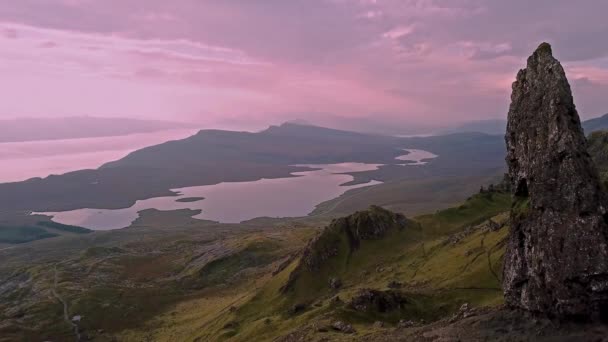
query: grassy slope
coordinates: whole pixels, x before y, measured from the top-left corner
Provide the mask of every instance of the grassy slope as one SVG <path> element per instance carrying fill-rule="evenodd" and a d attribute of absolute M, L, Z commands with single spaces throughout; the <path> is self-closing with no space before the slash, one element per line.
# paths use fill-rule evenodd
<path fill-rule="evenodd" d="M 69 316 L 80 315 L 84 317 L 79 326 L 83 335 L 101 341 L 111 340 L 117 336 L 131 336 L 130 330 L 135 331 L 132 340 L 139 341 L 150 332 L 158 333 L 165 325 L 155 319 L 166 314 L 179 319 L 179 331 L 187 331 L 187 312 L 177 308 L 198 303 L 230 303 L 233 294 L 241 296 L 240 292 L 253 289 L 245 286 L 270 273 L 284 258 L 293 253 L 312 235 L 313 230 L 305 227 L 297 230 L 279 227 L 270 229 L 241 225 L 239 229 L 197 221 L 186 226 L 162 228 L 141 226 L 125 230 L 103 232 L 39 241 L 0 252 L 3 262 L 0 266 L 0 341 L 29 340 L 67 341 L 75 339 L 63 317 L 63 306 L 52 293 L 53 289 L 67 302 Z M 197 322 L 205 318 L 196 313 Z M 54 286 L 55 269 L 58 282 Z M 170 313 L 179 310 L 179 317 Z M 196 330 L 201 328 L 197 325 L 192 328 Z"/>
<path fill-rule="evenodd" d="M 317 272 L 303 276 L 294 291 L 283 294 L 279 290 L 286 282 L 297 261 L 291 262 L 288 267 L 274 276 L 267 274 L 253 280 L 243 280 L 222 291 L 214 292 L 193 302 L 184 302 L 175 310 L 156 319 L 155 322 L 162 322 L 163 328 L 145 334 L 141 331 L 131 330 L 123 336 L 133 341 L 146 336 L 158 341 L 179 338 L 183 340 L 198 340 L 263 341 L 286 335 L 293 330 L 341 318 L 353 324 L 360 333 L 373 330 L 371 323 L 378 319 L 394 325 L 399 319 L 434 320 L 453 313 L 464 301 L 476 306 L 496 305 L 502 302 L 499 278 L 503 248 L 502 243 L 507 233 L 505 226 L 497 231 L 483 230 L 484 221 L 491 218 L 497 222 L 504 222 L 507 216 L 502 214 L 510 206 L 510 196 L 503 194 L 477 194 L 461 206 L 417 218 L 420 226 L 392 233 L 389 238 L 364 242 L 359 249 L 348 258 L 344 255 L 347 245 L 341 246 L 338 255 Z M 403 283 L 402 291 L 409 301 L 407 307 L 397 313 L 362 313 L 351 310 L 344 304 L 332 302 L 331 298 L 337 295 L 346 302 L 361 288 L 386 289 L 390 281 Z M 330 289 L 327 282 L 330 277 L 339 277 L 344 285 L 339 291 Z M 291 309 L 297 304 L 307 304 L 303 312 L 294 314 Z M 479 224 L 475 229 L 466 229 Z"/>
<path fill-rule="evenodd" d="M 70 239 L 53 239 L 34 243 L 25 260 L 22 252 L 13 249 L 2 251 L 5 262 L 0 267 L 0 288 L 9 290 L 0 294 L 0 333 L 10 340 L 36 336 L 59 341 L 73 339 L 69 328 L 62 318 L 62 306 L 52 295 L 54 268 L 58 277 L 56 291 L 68 302 L 70 315 L 82 315 L 81 331 L 98 342 L 117 338 L 122 341 L 269 340 L 297 329 L 339 318 L 352 323 L 360 333 L 371 330 L 373 321 L 381 320 L 391 324 L 402 318 L 433 320 L 450 313 L 465 301 L 475 305 L 494 305 L 502 301 L 495 273 L 499 273 L 502 250 L 500 242 L 506 233 L 505 227 L 495 232 L 473 231 L 456 242 L 447 242 L 451 235 L 458 236 L 466 228 L 498 215 L 509 207 L 509 196 L 500 194 L 479 194 L 460 207 L 416 218 L 419 223 L 408 229 L 391 233 L 390 238 L 363 242 L 360 248 L 347 258 L 341 254 L 316 273 L 303 276 L 296 291 L 284 295 L 279 292 L 296 264 L 292 256 L 306 244 L 323 221 L 318 218 L 293 223 L 263 222 L 240 230 L 195 220 L 164 228 L 145 228 L 147 219 L 141 220 L 139 227 L 126 230 L 77 235 Z M 390 281 L 404 283 L 403 291 L 411 304 L 397 313 L 379 314 L 354 312 L 342 304 L 332 303 L 330 299 L 337 294 L 346 302 L 361 288 L 386 289 Z M 344 285 L 338 292 L 328 287 L 329 277 L 339 277 Z M 306 310 L 297 314 L 289 313 L 295 304 L 307 304 Z"/>
<path fill-rule="evenodd" d="M 401 212 L 409 216 L 413 216 L 451 207 L 464 201 L 468 195 L 479 190 L 480 186 L 499 181 L 504 173 L 501 169 L 484 175 L 469 177 L 427 177 L 420 179 L 401 179 L 393 180 L 371 187 L 366 187 L 350 190 L 335 199 L 319 204 L 311 215 L 328 216 L 333 217 L 347 215 L 355 211 L 367 208 L 371 205 L 378 205 L 393 211 Z"/>

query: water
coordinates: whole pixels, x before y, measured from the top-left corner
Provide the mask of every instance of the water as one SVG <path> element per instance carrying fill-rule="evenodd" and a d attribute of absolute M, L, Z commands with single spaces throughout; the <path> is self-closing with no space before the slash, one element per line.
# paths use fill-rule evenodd
<path fill-rule="evenodd" d="M 320 203 L 337 197 L 351 189 L 367 186 L 371 186 L 382 183 L 377 181 L 350 186 L 341 185 L 353 180 L 352 176 L 343 173 L 375 170 L 382 164 L 343 163 L 339 164 L 303 165 L 317 170 L 292 173 L 293 177 L 242 182 L 226 182 L 217 184 L 173 189 L 179 196 L 160 197 L 137 201 L 131 208 L 113 210 L 101 209 L 83 209 L 53 213 L 41 213 L 53 216 L 53 221 L 98 230 L 120 229 L 128 226 L 139 217 L 139 212 L 146 209 L 169 210 L 185 209 L 202 210 L 195 218 L 210 220 L 226 223 L 236 223 L 259 217 L 297 217 L 307 215 Z M 411 161 L 411 163 L 401 165 L 422 165 L 426 163 L 423 159 L 435 158 L 435 154 L 420 150 L 408 149 L 409 155 L 398 157 L 396 159 Z M 204 199 L 192 202 L 181 202 L 177 200 L 191 197 L 203 197 Z"/>
<path fill-rule="evenodd" d="M 316 165 L 298 165 L 320 169 L 293 173 L 294 177 L 243 182 L 226 182 L 217 184 L 174 189 L 180 196 L 160 197 L 137 201 L 132 207 L 118 210 L 86 209 L 44 214 L 53 216 L 53 221 L 99 230 L 120 229 L 128 226 L 139 216 L 138 211 L 152 208 L 160 210 L 199 209 L 202 213 L 193 217 L 227 223 L 236 223 L 261 216 L 278 217 L 294 217 L 308 215 L 317 204 L 336 197 L 350 189 L 378 184 L 377 181 L 350 186 L 340 185 L 354 180 L 352 176 L 339 173 L 374 170 L 378 168 L 379 164 L 344 163 L 340 164 Z M 204 196 L 204 200 L 192 202 L 179 202 L 177 199 Z"/>
<path fill-rule="evenodd" d="M 427 151 L 415 149 L 404 149 L 404 151 L 410 152 L 406 155 L 400 156 L 396 158 L 397 160 L 408 161 L 408 163 L 398 164 L 404 166 L 417 165 L 424 165 L 429 161 L 427 160 L 433 159 L 437 157 L 437 155 Z"/>

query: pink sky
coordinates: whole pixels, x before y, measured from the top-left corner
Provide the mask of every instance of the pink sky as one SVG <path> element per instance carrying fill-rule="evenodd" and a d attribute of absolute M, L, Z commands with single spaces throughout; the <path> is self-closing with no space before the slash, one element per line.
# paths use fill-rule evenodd
<path fill-rule="evenodd" d="M 344 116 L 363 123 L 408 126 L 442 124 L 467 120 L 502 118 L 506 116 L 511 83 L 525 59 L 542 40 L 551 41 L 556 56 L 565 64 L 582 118 L 608 113 L 608 19 L 608 2 L 601 0 L 572 1 L 568 0 L 507 1 L 443 0 L 116 0 L 0 0 L 0 119 L 20 117 L 99 116 L 147 118 L 198 122 L 203 126 L 239 128 L 255 128 L 296 118 L 336 126 Z"/>

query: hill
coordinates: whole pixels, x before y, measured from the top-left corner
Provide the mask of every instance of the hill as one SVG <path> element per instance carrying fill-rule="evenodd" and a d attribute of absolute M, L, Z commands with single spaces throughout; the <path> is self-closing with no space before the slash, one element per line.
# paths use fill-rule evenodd
<path fill-rule="evenodd" d="M 264 341 L 296 332 L 310 334 L 319 338 L 349 336 L 329 326 L 339 320 L 347 322 L 360 334 L 385 331 L 373 324 L 381 320 L 389 330 L 401 320 L 432 321 L 451 316 L 465 302 L 475 306 L 500 304 L 499 281 L 494 274 L 499 269 L 502 252 L 501 242 L 506 232 L 503 212 L 509 208 L 509 196 L 497 192 L 476 195 L 458 207 L 410 219 L 376 207 L 333 222 L 321 233 L 315 227 L 323 222 L 316 219 L 284 221 L 272 227 L 265 225 L 220 225 L 198 221 L 157 228 L 146 223 L 126 230 L 102 232 L 37 242 L 33 245 L 0 250 L 3 263 L 0 267 L 0 337 L 0 341 L 35 337 L 53 340 L 66 340 L 73 336 L 72 326 L 63 322 L 62 305 L 53 295 L 54 290 L 67 304 L 68 314 L 84 317 L 77 325 L 82 336 L 101 341 L 116 339 L 125 341 L 152 340 L 226 340 L 245 341 L 253 339 Z M 309 264 L 306 255 L 326 255 Z M 305 242 L 319 233 L 316 244 Z M 312 268 L 300 267 L 307 262 Z"/>
<path fill-rule="evenodd" d="M 81 170 L 62 175 L 31 179 L 23 182 L 0 184 L 0 192 L 11 195 L 0 198 L 0 211 L 10 212 L 35 211 L 60 211 L 91 207 L 95 208 L 112 209 L 129 207 L 137 200 L 153 197 L 173 195 L 170 189 L 175 188 L 268 178 L 289 177 L 292 172 L 309 169 L 293 164 L 313 164 L 355 162 L 387 164 L 376 173 L 359 174 L 358 183 L 370 177 L 385 181 L 406 177 L 410 178 L 426 176 L 429 169 L 432 174 L 441 176 L 486 174 L 502 167 L 504 163 L 501 158 L 504 143 L 501 138 L 477 134 L 465 134 L 442 137 L 414 138 L 399 138 L 340 131 L 317 127 L 291 124 L 286 124 L 257 133 L 204 130 L 189 138 L 168 142 L 136 151 L 120 160 L 108 163 L 95 170 Z M 410 168 L 407 173 L 397 163 L 396 157 L 404 154 L 402 148 L 426 148 L 440 156 L 423 168 Z M 465 164 L 461 160 L 471 160 Z"/>
<path fill-rule="evenodd" d="M 54 290 L 67 304 L 68 314 L 84 317 L 77 325 L 82 336 L 98 341 L 180 340 L 259 341 L 323 340 L 350 341 L 420 340 L 423 336 L 460 336 L 465 340 L 473 336 L 488 340 L 504 339 L 504 329 L 524 340 L 538 337 L 537 333 L 549 340 L 556 336 L 583 339 L 580 328 L 554 327 L 551 322 L 522 314 L 510 315 L 502 311 L 501 270 L 508 227 L 507 218 L 512 199 L 499 186 L 472 196 L 460 205 L 431 214 L 407 217 L 375 207 L 330 222 L 329 218 L 313 217 L 234 225 L 220 225 L 197 220 L 162 221 L 152 212 L 129 229 L 51 239 L 0 251 L 3 262 L 0 266 L 0 341 L 36 338 L 67 340 L 73 337 L 73 327 L 63 320 L 63 306 L 53 295 Z M 601 334 L 603 330 L 593 327 L 587 334 Z"/>
<path fill-rule="evenodd" d="M 489 134 L 496 135 L 503 135 L 506 127 L 506 120 L 498 119 L 490 119 L 486 120 L 481 120 L 471 121 L 465 122 L 455 127 L 443 131 L 444 134 L 457 133 L 472 132 L 476 132 Z"/>
<path fill-rule="evenodd" d="M 606 114 L 599 117 L 587 120 L 582 122 L 582 127 L 586 134 L 589 134 L 595 131 L 604 130 L 608 129 L 608 114 Z"/>

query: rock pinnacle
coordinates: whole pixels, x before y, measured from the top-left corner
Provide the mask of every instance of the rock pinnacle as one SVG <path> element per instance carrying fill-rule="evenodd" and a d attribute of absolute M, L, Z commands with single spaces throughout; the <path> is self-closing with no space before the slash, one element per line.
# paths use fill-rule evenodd
<path fill-rule="evenodd" d="M 526 69 L 520 70 L 513 84 L 506 136 L 508 169 L 514 201 L 511 213 L 511 226 L 503 272 L 503 288 L 507 305 L 513 307 L 557 317 L 572 317 L 584 319 L 605 319 L 608 314 L 608 230 L 605 195 L 600 187 L 597 172 L 587 151 L 587 144 L 566 75 L 559 61 L 553 57 L 551 46 L 543 42 L 528 59 Z"/>

